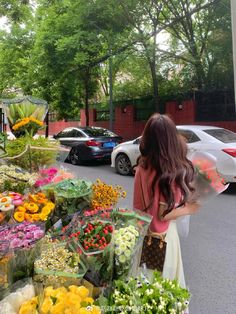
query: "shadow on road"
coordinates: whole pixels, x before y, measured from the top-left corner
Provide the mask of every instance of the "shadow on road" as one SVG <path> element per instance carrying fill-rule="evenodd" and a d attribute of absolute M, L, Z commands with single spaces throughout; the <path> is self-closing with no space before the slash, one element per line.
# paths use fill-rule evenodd
<path fill-rule="evenodd" d="M 230 194 L 232 195 L 236 194 L 236 183 L 230 183 L 229 187 L 222 193 L 226 194 Z"/>

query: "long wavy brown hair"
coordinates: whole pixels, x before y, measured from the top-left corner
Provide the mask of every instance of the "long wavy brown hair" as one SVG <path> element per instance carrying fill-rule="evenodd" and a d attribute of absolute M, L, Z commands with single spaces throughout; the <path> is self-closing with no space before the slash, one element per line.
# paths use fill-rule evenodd
<path fill-rule="evenodd" d="M 156 174 L 151 185 L 152 189 L 152 193 L 154 196 L 156 183 L 158 183 L 159 189 L 167 203 L 167 207 L 163 215 L 164 216 L 172 210 L 175 206 L 175 196 L 172 188 L 174 182 L 178 188 L 179 187 L 182 194 L 182 199 L 180 205 L 184 205 L 194 191 L 194 189 L 191 184 L 194 176 L 194 169 L 192 163 L 187 158 L 187 145 L 178 133 L 176 126 L 169 116 L 156 113 L 149 118 L 146 124 L 141 138 L 140 147 L 141 156 L 139 160 L 139 165 L 145 169 L 150 168 L 155 170 Z"/>

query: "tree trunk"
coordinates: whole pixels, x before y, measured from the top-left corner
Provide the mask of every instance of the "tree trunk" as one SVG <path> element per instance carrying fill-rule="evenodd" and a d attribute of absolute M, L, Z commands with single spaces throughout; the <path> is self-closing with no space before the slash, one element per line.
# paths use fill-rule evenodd
<path fill-rule="evenodd" d="M 85 114 L 86 122 L 86 126 L 89 126 L 89 77 L 87 74 L 85 77 L 85 82 L 84 80 L 85 86 Z"/>
<path fill-rule="evenodd" d="M 159 107 L 159 95 L 158 82 L 156 70 L 155 61 L 150 61 L 149 63 L 151 71 L 152 78 L 153 90 L 153 100 L 155 111 L 155 112 L 159 112 L 160 108 Z"/>

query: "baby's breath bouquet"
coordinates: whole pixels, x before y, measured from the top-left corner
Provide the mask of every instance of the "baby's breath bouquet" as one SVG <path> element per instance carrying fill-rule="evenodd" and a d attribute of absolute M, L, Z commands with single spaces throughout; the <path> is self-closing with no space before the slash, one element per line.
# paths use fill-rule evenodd
<path fill-rule="evenodd" d="M 190 298 L 190 294 L 189 291 L 180 287 L 177 281 L 171 281 L 171 280 L 162 278 L 160 273 L 155 272 L 152 281 L 150 282 L 143 276 L 136 278 L 130 278 L 128 281 L 118 280 L 115 283 L 114 291 L 109 298 L 100 297 L 99 302 L 103 308 L 107 309 L 106 313 L 120 313 L 127 314 L 131 313 L 148 314 L 156 313 L 161 314 L 184 314 L 188 307 Z"/>

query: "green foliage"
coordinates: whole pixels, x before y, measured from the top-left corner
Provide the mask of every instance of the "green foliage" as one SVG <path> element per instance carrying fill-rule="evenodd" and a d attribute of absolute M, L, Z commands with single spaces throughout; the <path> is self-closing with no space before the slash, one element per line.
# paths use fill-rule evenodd
<path fill-rule="evenodd" d="M 11 163 L 20 167 L 27 170 L 32 169 L 30 170 L 38 171 L 42 167 L 51 165 L 55 163 L 58 153 L 58 143 L 49 140 L 41 136 L 36 139 L 31 138 L 27 137 L 21 137 L 15 140 L 7 141 L 6 148 L 7 154 L 8 152 L 8 157 L 12 157 L 20 155 L 18 158 L 10 159 Z M 32 149 L 26 149 L 28 145 L 34 146 L 40 149 L 30 148 Z M 46 148 L 52 148 L 49 150 Z"/>

